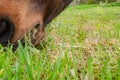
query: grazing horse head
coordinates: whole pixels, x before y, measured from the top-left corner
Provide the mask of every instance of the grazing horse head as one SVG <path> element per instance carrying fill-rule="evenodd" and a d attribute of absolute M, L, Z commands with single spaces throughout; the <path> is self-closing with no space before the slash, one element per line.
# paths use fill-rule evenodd
<path fill-rule="evenodd" d="M 49 23 L 58 15 L 73 1 L 71 0 L 0 0 L 0 43 L 4 46 L 5 46 L 10 42 L 12 44 L 17 43 L 18 40 L 22 40 L 24 37 L 24 35 L 28 34 L 29 31 L 31 35 L 32 44 L 37 45 L 44 36 L 45 30 L 45 26 Z"/>

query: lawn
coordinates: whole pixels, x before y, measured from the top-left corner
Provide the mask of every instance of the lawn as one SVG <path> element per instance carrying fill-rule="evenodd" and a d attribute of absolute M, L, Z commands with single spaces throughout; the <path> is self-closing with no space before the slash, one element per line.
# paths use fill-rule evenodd
<path fill-rule="evenodd" d="M 36 48 L 35 48 L 31 45 L 29 40 L 26 39 L 26 43 L 24 47 L 22 46 L 20 42 L 19 41 L 19 46 L 17 50 L 14 52 L 12 52 L 12 46 L 8 46 L 5 51 L 4 48 L 0 46 L 0 80 L 120 80 L 120 7 L 114 7 L 116 6 L 111 7 L 97 6 L 98 5 L 92 6 L 87 6 L 80 5 L 82 6 L 71 6 L 67 8 L 64 12 L 55 19 L 46 28 L 46 35 L 43 42 Z"/>

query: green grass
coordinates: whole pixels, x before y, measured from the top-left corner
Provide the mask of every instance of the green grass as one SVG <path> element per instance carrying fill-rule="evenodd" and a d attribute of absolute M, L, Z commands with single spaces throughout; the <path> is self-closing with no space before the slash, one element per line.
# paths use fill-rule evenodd
<path fill-rule="evenodd" d="M 120 7 L 100 7 L 82 8 L 80 8 L 84 6 L 77 6 L 73 7 L 68 8 L 50 24 L 48 26 L 46 29 L 46 35 L 44 41 L 36 48 L 32 47 L 30 43 L 28 42 L 27 41 L 25 47 L 22 46 L 20 42 L 19 41 L 19 46 L 17 50 L 13 53 L 12 51 L 12 47 L 8 46 L 5 51 L 0 45 L 0 80 L 81 80 L 120 80 Z"/>

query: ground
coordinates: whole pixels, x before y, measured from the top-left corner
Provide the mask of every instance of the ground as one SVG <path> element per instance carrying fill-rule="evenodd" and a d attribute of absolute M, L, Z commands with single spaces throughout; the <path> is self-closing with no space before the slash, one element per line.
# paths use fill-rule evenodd
<path fill-rule="evenodd" d="M 29 40 L 26 39 L 26 43 L 24 48 L 19 41 L 19 46 L 17 50 L 14 52 L 11 51 L 12 47 L 8 46 L 5 51 L 2 46 L 1 48 L 0 46 L 0 79 L 3 80 L 3 79 L 8 80 L 62 80 L 95 80 L 119 80 L 120 78 L 120 7 L 115 6 L 111 7 L 96 5 L 82 5 L 78 6 L 71 6 L 68 8 L 50 24 L 46 27 L 46 35 L 44 39 L 41 43 L 37 48 L 35 48 L 31 45 Z"/>

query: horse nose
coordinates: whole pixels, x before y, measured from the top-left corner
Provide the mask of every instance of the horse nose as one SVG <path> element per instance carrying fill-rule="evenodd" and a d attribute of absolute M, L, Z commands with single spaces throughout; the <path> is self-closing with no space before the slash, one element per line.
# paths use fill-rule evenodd
<path fill-rule="evenodd" d="M 15 28 L 13 22 L 7 17 L 2 16 L 2 18 L 0 15 L 0 44 L 3 46 L 7 46 L 8 42 L 9 43 L 13 36 L 15 31 Z"/>

